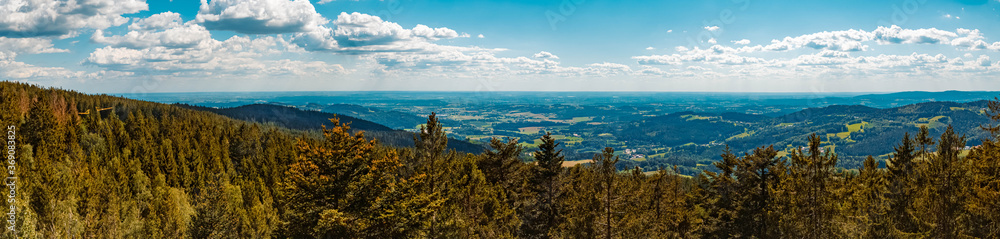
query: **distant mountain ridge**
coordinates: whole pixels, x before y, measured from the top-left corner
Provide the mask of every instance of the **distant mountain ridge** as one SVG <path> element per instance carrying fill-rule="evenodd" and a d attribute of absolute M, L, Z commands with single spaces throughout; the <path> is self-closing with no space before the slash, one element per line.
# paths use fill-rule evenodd
<path fill-rule="evenodd" d="M 303 110 L 291 107 L 271 104 L 253 104 L 227 108 L 214 108 L 182 104 L 174 104 L 180 107 L 195 110 L 210 112 L 240 120 L 263 123 L 270 122 L 286 128 L 300 130 L 311 130 L 320 129 L 324 124 L 328 127 L 332 126 L 329 119 L 336 117 L 343 123 L 349 123 L 352 131 L 364 131 L 366 136 L 374 138 L 385 144 L 397 147 L 412 147 L 414 133 L 401 130 L 397 130 L 369 121 L 348 116 L 316 111 Z M 447 148 L 464 152 L 479 153 L 485 150 L 482 146 L 458 139 L 449 139 Z"/>

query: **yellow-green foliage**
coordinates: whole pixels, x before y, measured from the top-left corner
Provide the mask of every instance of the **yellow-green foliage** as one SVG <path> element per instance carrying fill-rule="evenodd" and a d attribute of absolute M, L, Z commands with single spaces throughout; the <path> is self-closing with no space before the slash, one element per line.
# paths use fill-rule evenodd
<path fill-rule="evenodd" d="M 696 120 L 708 120 L 713 118 L 714 117 L 709 117 L 696 115 L 692 115 L 688 114 L 690 115 L 683 115 L 680 117 L 689 120 L 687 121 Z"/>
<path fill-rule="evenodd" d="M 594 117 L 573 117 L 572 120 L 575 123 L 581 122 L 592 121 Z"/>
<path fill-rule="evenodd" d="M 519 133 L 524 134 L 535 134 L 539 132 L 543 127 L 524 127 L 520 128 L 517 129 L 519 129 Z"/>
<path fill-rule="evenodd" d="M 916 123 L 913 124 L 918 127 L 925 126 L 929 128 L 933 128 L 942 127 L 946 125 L 946 123 L 941 123 L 942 119 L 949 118 L 946 116 L 936 116 L 930 119 L 926 118 L 919 118 Z"/>
<path fill-rule="evenodd" d="M 753 135 L 755 132 L 756 131 L 744 129 L 746 130 L 742 133 L 727 138 L 727 141 L 741 138 Z"/>

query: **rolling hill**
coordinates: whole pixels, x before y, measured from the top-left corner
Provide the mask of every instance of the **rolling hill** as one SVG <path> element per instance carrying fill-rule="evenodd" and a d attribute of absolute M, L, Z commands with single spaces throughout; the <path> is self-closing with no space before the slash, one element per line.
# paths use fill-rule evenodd
<path fill-rule="evenodd" d="M 682 150 L 702 158 L 716 158 L 727 144 L 736 152 L 746 152 L 762 145 L 772 145 L 788 154 L 792 149 L 806 144 L 808 136 L 815 133 L 822 137 L 824 147 L 837 153 L 841 158 L 839 165 L 846 168 L 856 168 L 865 156 L 872 155 L 883 159 L 903 137 L 905 133 L 915 134 L 921 126 L 928 126 L 932 136 L 940 135 L 951 124 L 957 133 L 966 135 L 969 145 L 979 145 L 981 139 L 987 136 L 978 126 L 990 123 L 983 111 L 987 106 L 987 100 L 966 103 L 944 102 L 929 102 L 882 109 L 856 105 L 838 105 L 808 109 L 773 118 L 765 116 L 736 113 L 722 113 L 682 112 L 653 117 L 612 128 L 619 140 L 642 144 L 664 146 L 675 153 Z M 594 127 L 595 132 L 609 129 Z"/>
<path fill-rule="evenodd" d="M 338 117 L 344 123 L 350 123 L 351 129 L 364 131 L 366 136 L 377 139 L 381 142 L 395 147 L 413 147 L 413 133 L 401 130 L 397 130 L 369 121 L 348 116 L 316 111 L 308 111 L 286 106 L 266 104 L 253 104 L 228 108 L 214 108 L 180 104 L 175 105 L 189 109 L 211 112 L 235 119 L 248 121 L 265 123 L 270 122 L 286 128 L 300 130 L 312 130 L 319 129 L 324 125 L 330 126 L 330 118 Z M 448 142 L 448 148 L 463 152 L 478 153 L 483 152 L 483 147 L 469 142 L 451 138 Z"/>

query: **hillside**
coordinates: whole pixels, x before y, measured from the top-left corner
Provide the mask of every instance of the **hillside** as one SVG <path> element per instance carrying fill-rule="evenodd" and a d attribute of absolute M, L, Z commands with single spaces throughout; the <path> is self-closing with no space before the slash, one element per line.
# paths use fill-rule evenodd
<path fill-rule="evenodd" d="M 319 111 L 358 118 L 362 118 L 395 129 L 410 129 L 414 128 L 418 125 L 426 122 L 426 117 L 422 117 L 397 111 L 383 110 L 376 108 L 350 104 L 335 104 L 323 105 L 311 103 L 304 108 L 313 109 L 318 109 Z"/>
<path fill-rule="evenodd" d="M 259 105 L 209 110 L 39 87 L 0 81 L 0 122 L 7 127 L 7 199 L 0 204 L 15 211 L 12 238 L 535 238 L 553 236 L 564 238 L 598 238 L 598 227 L 611 224 L 616 229 L 613 238 L 732 237 L 743 235 L 760 238 L 810 234 L 810 225 L 824 226 L 827 237 L 863 238 L 873 230 L 885 230 L 879 238 L 919 235 L 935 238 L 996 238 L 996 204 L 1000 149 L 995 137 L 970 152 L 957 151 L 966 141 L 949 128 L 939 137 L 918 141 L 911 139 L 885 171 L 875 159 L 866 159 L 861 168 L 835 168 L 843 158 L 824 153 L 820 137 L 808 138 L 808 153 L 784 157 L 775 148 L 758 148 L 750 153 L 727 153 L 710 159 L 714 171 L 691 172 L 689 166 L 645 172 L 635 167 L 647 167 L 652 160 L 638 162 L 621 158 L 614 148 L 606 147 L 587 164 L 565 160 L 554 135 L 542 136 L 532 163 L 521 162 L 522 149 L 516 141 L 491 141 L 491 150 L 477 155 L 445 150 L 447 133 L 436 117 L 429 117 L 416 148 L 387 147 L 353 134 L 345 125 L 332 123 L 321 135 L 297 132 L 281 126 L 302 127 L 331 115 L 278 106 Z M 649 138 L 665 139 L 735 133 L 739 127 L 812 129 L 827 127 L 832 137 L 863 142 L 873 132 L 899 123 L 903 129 L 922 124 L 937 130 L 947 124 L 969 126 L 962 121 L 979 118 L 982 102 L 970 103 L 928 103 L 895 108 L 841 115 L 843 106 L 811 110 L 827 115 L 804 114 L 788 124 L 781 119 L 738 114 L 682 112 L 635 122 L 654 132 L 671 130 L 675 136 Z M 924 222 L 955 222 L 952 232 L 916 227 L 894 220 L 882 221 L 889 216 Z M 727 143 L 753 137 L 763 141 L 768 134 L 750 131 L 724 139 Z M 829 216 L 821 222 L 804 220 L 820 209 Z M 666 157 L 682 161 L 684 150 L 671 149 Z M 259 124 L 226 117 L 221 114 L 273 123 Z M 916 191 L 903 199 L 892 188 Z M 1000 104 L 993 104 L 989 113 L 999 119 Z M 862 121 L 833 128 L 846 119 Z M 715 128 L 710 133 L 696 134 L 698 128 Z M 937 204 L 956 209 L 948 214 Z M 678 148 L 702 146 L 690 142 Z"/>
<path fill-rule="evenodd" d="M 927 102 L 891 108 L 881 109 L 864 106 L 849 106 L 837 105 L 803 110 L 774 118 L 736 113 L 706 113 L 682 112 L 649 118 L 614 128 L 617 139 L 641 144 L 658 145 L 664 146 L 667 150 L 653 153 L 675 152 L 674 157 L 678 155 L 691 155 L 697 158 L 711 159 L 722 153 L 722 149 L 727 145 L 737 152 L 747 152 L 761 145 L 773 145 L 784 154 L 795 148 L 806 144 L 808 135 L 816 133 L 823 139 L 822 146 L 835 151 L 842 159 L 838 165 L 848 168 L 858 167 L 865 156 L 872 155 L 882 159 L 893 150 L 893 146 L 900 141 L 905 133 L 915 134 L 921 126 L 928 126 L 932 135 L 940 135 L 948 125 L 954 126 L 956 133 L 966 135 L 970 146 L 980 144 L 980 140 L 989 136 L 978 127 L 990 122 L 983 110 L 987 107 L 987 100 L 963 103 L 947 102 Z M 608 130 L 608 128 L 594 127 L 594 131 Z M 712 160 L 704 160 L 704 165 Z"/>
<path fill-rule="evenodd" d="M 366 136 L 377 139 L 385 144 L 397 147 L 413 147 L 413 133 L 394 129 L 369 121 L 347 116 L 322 112 L 301 110 L 296 108 L 285 106 L 266 104 L 254 104 L 228 108 L 214 108 L 177 104 L 177 106 L 190 109 L 210 112 L 240 120 L 264 123 L 272 123 L 285 128 L 300 130 L 321 130 L 323 125 L 332 126 L 329 119 L 335 117 L 340 118 L 340 122 L 350 124 L 352 131 L 364 131 Z M 449 139 L 448 148 L 463 152 L 478 153 L 483 151 L 482 146 L 456 139 Z"/>

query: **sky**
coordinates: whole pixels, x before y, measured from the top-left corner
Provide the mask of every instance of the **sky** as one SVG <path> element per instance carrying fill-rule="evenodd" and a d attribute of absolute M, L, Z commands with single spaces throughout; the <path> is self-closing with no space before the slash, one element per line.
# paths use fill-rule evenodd
<path fill-rule="evenodd" d="M 470 1 L 358 0 L 66 0 L 62 1 L 0 0 L 0 80 L 16 81 L 92 93 L 275 91 L 684 91 L 707 92 L 875 92 L 973 90 L 1000 91 L 1000 0 L 773 1 L 761 0 L 634 1 L 564 0 Z"/>

